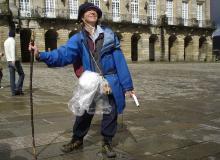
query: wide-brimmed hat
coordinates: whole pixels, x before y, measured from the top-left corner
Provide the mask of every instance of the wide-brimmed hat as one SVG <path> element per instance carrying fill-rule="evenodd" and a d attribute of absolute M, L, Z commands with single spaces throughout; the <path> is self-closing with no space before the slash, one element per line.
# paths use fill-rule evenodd
<path fill-rule="evenodd" d="M 78 14 L 78 21 L 81 21 L 81 19 L 86 11 L 90 10 L 91 9 L 95 10 L 97 12 L 98 18 L 99 20 L 102 16 L 102 12 L 101 9 L 97 6 L 96 6 L 92 3 L 88 2 L 84 2 L 86 3 L 80 5 L 79 7 Z"/>

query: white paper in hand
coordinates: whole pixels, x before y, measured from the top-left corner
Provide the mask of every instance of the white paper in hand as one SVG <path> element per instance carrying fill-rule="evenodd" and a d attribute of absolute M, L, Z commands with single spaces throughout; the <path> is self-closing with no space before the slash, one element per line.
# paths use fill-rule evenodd
<path fill-rule="evenodd" d="M 132 97 L 137 107 L 139 107 L 139 103 L 137 98 L 135 94 L 132 94 Z"/>

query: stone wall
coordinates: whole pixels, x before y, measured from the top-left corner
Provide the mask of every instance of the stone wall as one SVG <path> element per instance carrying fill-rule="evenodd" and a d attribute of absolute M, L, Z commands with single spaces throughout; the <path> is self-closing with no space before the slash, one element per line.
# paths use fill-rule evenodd
<path fill-rule="evenodd" d="M 159 25 L 155 26 L 149 25 L 144 25 L 124 23 L 115 23 L 109 22 L 106 24 L 122 36 L 121 43 L 121 47 L 124 54 L 127 60 L 131 62 L 131 54 L 134 47 L 131 41 L 131 37 L 135 34 L 138 34 L 140 37 L 137 44 L 137 51 L 138 61 L 149 61 L 150 53 L 149 42 L 150 36 L 156 36 L 157 38 L 154 44 L 154 53 L 155 61 L 213 61 L 212 52 L 212 44 L 211 33 L 210 29 L 202 28 L 189 27 L 179 26 L 163 26 Z M 22 21 L 23 27 L 31 28 L 35 31 L 36 35 L 36 42 L 40 51 L 45 51 L 45 34 L 48 30 L 52 29 L 58 34 L 57 41 L 57 47 L 65 44 L 69 37 L 69 33 L 72 31 L 79 31 L 79 25 L 76 20 L 60 19 L 38 19 L 34 20 L 26 20 Z M 0 49 L 3 49 L 3 43 L 7 36 L 9 29 L 8 22 L 4 20 L 0 20 L 0 32 L 1 36 L 0 43 Z M 139 15 L 145 15 L 149 14 L 149 0 L 145 1 L 139 1 Z M 131 5 L 132 4 L 128 3 L 128 9 L 126 6 L 128 1 L 125 0 L 121 0 L 120 7 L 120 12 L 122 15 L 127 15 L 131 13 Z M 189 3 L 189 18 L 196 18 L 197 0 L 190 0 Z M 174 4 L 173 3 L 174 9 L 175 17 L 181 17 L 181 13 L 182 1 L 177 0 L 173 0 Z M 157 6 L 158 14 L 157 12 L 158 18 L 165 14 L 166 2 L 165 0 L 159 2 Z M 208 21 L 210 18 L 210 11 L 208 8 L 210 4 L 209 0 L 204 1 L 204 16 Z M 100 1 L 100 5 L 104 13 L 112 13 L 111 0 L 108 8 L 104 1 Z M 64 11 L 68 9 L 68 2 L 67 0 L 65 6 L 59 1 L 55 1 L 57 8 L 57 12 Z M 199 50 L 199 40 L 201 36 L 206 36 L 206 42 L 202 48 L 207 51 L 201 55 L 200 53 L 202 53 L 201 48 Z M 31 0 L 31 2 L 35 8 L 39 7 L 44 9 L 44 1 Z M 18 53 L 21 54 L 20 38 L 19 34 L 16 34 L 16 48 Z M 190 36 L 192 40 L 188 46 L 185 46 L 185 38 Z M 171 47 L 169 38 L 174 35 L 176 38 Z M 85 1 L 80 0 L 79 5 Z M 164 45 L 164 49 L 162 49 L 162 45 Z M 147 4 L 147 8 L 145 7 Z M 18 6 L 18 0 L 17 3 Z"/>

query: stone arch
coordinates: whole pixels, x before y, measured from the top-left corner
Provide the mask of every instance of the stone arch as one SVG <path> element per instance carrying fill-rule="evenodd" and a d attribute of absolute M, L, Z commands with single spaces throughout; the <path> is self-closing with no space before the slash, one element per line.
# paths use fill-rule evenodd
<path fill-rule="evenodd" d="M 131 37 L 131 60 L 134 61 L 138 61 L 138 42 L 141 37 L 140 35 L 135 33 L 135 35 L 134 33 Z"/>
<path fill-rule="evenodd" d="M 71 38 L 75 33 L 76 35 L 77 31 L 73 30 L 69 33 L 68 37 Z"/>
<path fill-rule="evenodd" d="M 191 53 L 193 50 L 193 40 L 191 36 L 186 36 L 184 39 L 184 60 L 187 61 L 191 59 L 191 57 L 190 57 L 192 53 Z"/>
<path fill-rule="evenodd" d="M 31 30 L 29 29 L 21 29 L 20 32 L 20 38 L 21 58 L 22 62 L 30 62 L 30 54 L 28 48 L 30 40 L 31 34 Z"/>
<path fill-rule="evenodd" d="M 208 49 L 208 45 L 206 37 L 202 36 L 199 38 L 199 58 L 198 56 L 199 61 L 206 61 L 206 56 Z"/>
<path fill-rule="evenodd" d="M 171 35 L 168 40 L 168 60 L 171 61 L 176 61 L 178 57 L 177 48 L 178 39 L 177 38 L 175 35 Z"/>
<path fill-rule="evenodd" d="M 158 36 L 154 34 L 150 36 L 149 39 L 149 61 L 155 61 L 156 60 L 155 58 L 156 50 L 156 46 L 155 48 L 157 41 L 158 43 Z"/>
<path fill-rule="evenodd" d="M 56 30 L 52 29 L 49 29 L 45 34 L 45 50 L 48 51 L 52 50 L 57 48 L 57 44 L 58 32 L 57 34 Z"/>

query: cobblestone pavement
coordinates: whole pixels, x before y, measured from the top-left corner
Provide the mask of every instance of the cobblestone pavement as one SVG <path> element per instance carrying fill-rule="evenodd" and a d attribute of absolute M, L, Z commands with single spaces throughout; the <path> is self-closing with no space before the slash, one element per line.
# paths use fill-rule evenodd
<path fill-rule="evenodd" d="M 127 107 L 123 115 L 120 115 L 118 121 L 119 125 L 117 134 L 113 141 L 117 152 L 117 160 L 193 160 L 197 159 L 204 160 L 220 160 L 220 63 L 134 63 L 129 65 L 137 95 L 140 101 L 140 108 L 135 107 L 133 100 L 127 96 Z M 72 66 L 61 68 L 47 68 L 43 63 L 35 63 L 34 68 L 33 86 L 34 104 L 35 131 L 38 159 L 61 160 L 102 160 L 107 159 L 100 152 L 101 140 L 100 131 L 100 125 L 101 115 L 95 115 L 90 131 L 85 139 L 85 144 L 83 150 L 78 151 L 68 154 L 64 154 L 59 150 L 60 146 L 70 140 L 71 136 L 72 124 L 74 120 L 74 116 L 68 109 L 67 104 L 72 95 L 73 89 L 76 85 L 78 79 L 74 76 Z M 23 64 L 26 75 L 24 85 L 24 96 L 20 96 L 12 97 L 10 94 L 8 69 L 5 66 L 2 84 L 4 88 L 0 90 L 0 160 L 25 160 L 33 159 L 32 154 L 32 142 L 30 122 L 29 83 L 29 63 Z"/>

